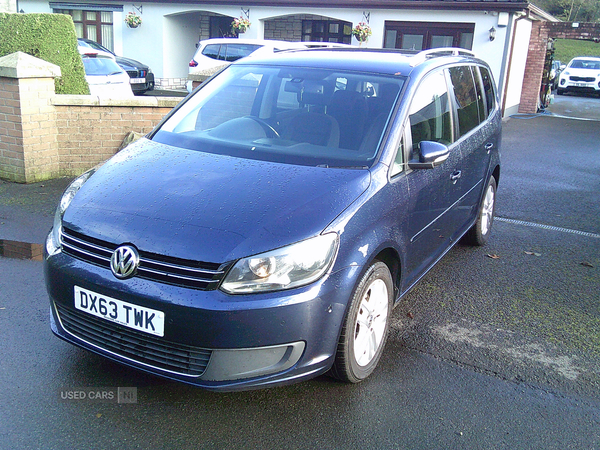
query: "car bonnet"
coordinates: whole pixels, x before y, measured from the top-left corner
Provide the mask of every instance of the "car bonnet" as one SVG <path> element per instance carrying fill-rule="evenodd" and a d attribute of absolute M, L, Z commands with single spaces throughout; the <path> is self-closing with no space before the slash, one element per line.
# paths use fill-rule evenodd
<path fill-rule="evenodd" d="M 222 263 L 284 246 L 321 233 L 325 227 L 365 191 L 370 182 L 370 172 L 366 169 L 329 169 L 242 159 L 177 148 L 142 139 L 119 153 L 96 172 L 79 191 L 64 215 L 63 225 L 87 236 L 116 244 L 129 243 L 144 251 L 162 255 L 207 262 Z"/>

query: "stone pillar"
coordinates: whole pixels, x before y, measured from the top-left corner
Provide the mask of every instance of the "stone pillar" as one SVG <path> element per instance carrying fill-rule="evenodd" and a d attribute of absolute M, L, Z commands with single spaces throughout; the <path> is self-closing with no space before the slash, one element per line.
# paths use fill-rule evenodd
<path fill-rule="evenodd" d="M 0 178 L 14 182 L 29 183 L 50 179 L 59 176 L 59 157 L 57 137 L 56 111 L 50 100 L 55 94 L 54 78 L 61 75 L 60 67 L 21 52 L 17 52 L 0 58 Z"/>

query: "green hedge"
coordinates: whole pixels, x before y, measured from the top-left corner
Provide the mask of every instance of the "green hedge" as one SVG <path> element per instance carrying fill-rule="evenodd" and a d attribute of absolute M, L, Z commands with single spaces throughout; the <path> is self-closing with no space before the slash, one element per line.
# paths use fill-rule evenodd
<path fill-rule="evenodd" d="M 55 79 L 55 93 L 60 94 L 74 94 L 85 95 L 89 94 L 89 88 L 85 78 L 83 63 L 77 49 L 77 40 L 73 22 L 71 16 L 60 14 L 18 14 L 0 13 L 0 57 L 20 51 L 54 64 L 60 67 L 62 76 Z"/>

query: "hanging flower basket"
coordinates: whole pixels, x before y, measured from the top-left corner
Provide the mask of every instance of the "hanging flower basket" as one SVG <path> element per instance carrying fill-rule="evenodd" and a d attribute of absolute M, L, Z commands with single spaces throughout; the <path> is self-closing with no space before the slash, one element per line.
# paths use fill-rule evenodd
<path fill-rule="evenodd" d="M 134 13 L 133 12 L 129 12 L 126 16 L 124 22 L 125 20 L 125 22 L 129 28 L 135 28 L 139 27 L 142 23 L 142 19 Z"/>
<path fill-rule="evenodd" d="M 370 26 L 364 22 L 360 22 L 359 24 L 354 27 L 352 31 L 352 35 L 360 42 L 362 43 L 367 41 L 370 36 L 372 35 L 372 31 Z"/>
<path fill-rule="evenodd" d="M 242 17 L 239 17 L 234 19 L 231 24 L 232 30 L 233 32 L 237 34 L 241 33 L 245 33 L 249 28 L 251 24 L 249 20 Z"/>

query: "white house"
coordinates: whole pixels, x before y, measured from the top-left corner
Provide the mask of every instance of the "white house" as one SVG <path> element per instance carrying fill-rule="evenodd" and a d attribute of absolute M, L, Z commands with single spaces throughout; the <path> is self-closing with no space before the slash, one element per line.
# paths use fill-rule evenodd
<path fill-rule="evenodd" d="M 424 49 L 436 47 L 458 46 L 470 49 L 490 64 L 499 87 L 506 115 L 516 112 L 519 106 L 533 22 L 557 20 L 525 0 L 331 0 L 325 4 L 315 0 L 184 0 L 178 1 L 152 0 L 136 3 L 85 0 L 73 1 L 18 0 L 17 9 L 23 12 L 60 12 L 72 15 L 79 36 L 93 39 L 112 49 L 118 54 L 136 59 L 149 65 L 155 74 L 157 86 L 175 88 L 184 86 L 188 72 L 188 62 L 194 54 L 198 40 L 231 34 L 231 22 L 240 16 L 252 23 L 244 38 L 346 42 L 358 46 L 359 42 L 351 35 L 352 28 L 361 22 L 369 23 L 373 35 L 361 46 L 373 48 L 405 48 Z M 128 28 L 124 18 L 131 12 L 142 18 L 142 25 L 137 28 Z"/>

